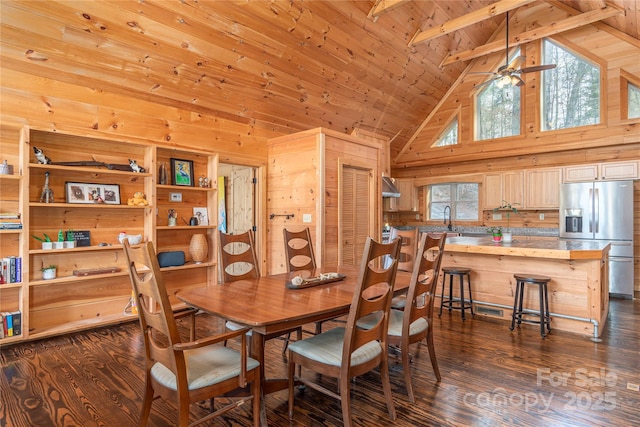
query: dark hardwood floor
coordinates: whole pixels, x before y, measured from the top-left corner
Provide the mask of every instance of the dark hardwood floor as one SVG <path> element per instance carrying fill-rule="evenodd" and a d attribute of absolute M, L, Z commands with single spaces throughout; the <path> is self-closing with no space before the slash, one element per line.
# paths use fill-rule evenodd
<path fill-rule="evenodd" d="M 543 341 L 535 325 L 523 325 L 519 331 L 510 332 L 506 322 L 483 317 L 461 321 L 459 313 L 445 314 L 434 322 L 436 350 L 443 382 L 436 384 L 425 347 L 414 359 L 413 376 L 417 402 L 412 404 L 408 402 L 399 364 L 392 360 L 392 384 L 398 419 L 394 422 L 389 420 L 378 376 L 374 373 L 359 378 L 352 385 L 352 406 L 355 425 L 366 426 L 470 426 L 625 426 L 640 425 L 640 345 L 640 301 L 613 300 L 602 342 L 594 343 L 588 337 L 554 331 Z M 4 347 L 1 351 L 2 373 L 0 377 L 0 426 L 97 426 L 120 427 L 137 425 L 143 387 L 143 349 L 138 323 L 132 322 L 112 327 Z M 266 397 L 267 417 L 271 426 L 342 426 L 339 402 L 308 389 L 297 397 L 293 423 L 288 420 L 286 390 Z M 175 424 L 176 408 L 159 399 L 153 404 L 151 426 L 166 426 Z M 268 375 L 284 376 L 286 371 L 280 351 L 283 342 L 276 340 L 268 343 Z M 250 406 L 245 406 L 208 425 L 223 426 L 251 426 Z M 198 318 L 198 336 L 203 336 L 221 326 L 219 319 L 201 314 Z M 206 411 L 195 405 L 193 412 Z"/>

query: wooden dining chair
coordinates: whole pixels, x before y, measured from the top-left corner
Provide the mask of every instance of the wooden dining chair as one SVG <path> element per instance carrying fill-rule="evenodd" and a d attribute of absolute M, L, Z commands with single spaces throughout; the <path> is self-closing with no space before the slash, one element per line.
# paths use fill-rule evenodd
<path fill-rule="evenodd" d="M 398 270 L 403 271 L 412 272 L 416 258 L 416 254 L 418 246 L 418 237 L 419 233 L 417 228 L 403 230 L 392 227 L 391 228 L 389 236 L 389 241 L 396 239 L 400 239 L 401 241 L 400 253 L 398 263 Z M 392 299 L 392 308 L 397 309 L 402 309 L 406 303 L 406 293 L 395 297 Z"/>
<path fill-rule="evenodd" d="M 293 419 L 294 395 L 294 384 L 298 382 L 340 400 L 344 425 L 348 427 L 352 425 L 350 403 L 350 382 L 353 377 L 361 375 L 378 367 L 390 417 L 394 421 L 396 414 L 391 393 L 388 368 L 388 319 L 396 274 L 400 244 L 398 240 L 386 244 L 378 243 L 369 237 L 366 241 L 358 278 L 348 316 L 346 327 L 337 327 L 309 338 L 289 344 L 288 360 L 289 398 L 289 418 Z M 339 394 L 296 373 L 296 365 L 313 370 L 319 374 L 337 378 L 339 385 Z M 357 326 L 360 319 L 373 314 L 379 320 L 365 329 Z M 383 259 L 388 256 L 391 260 L 390 265 Z"/>
<path fill-rule="evenodd" d="M 145 345 L 145 387 L 140 425 L 145 426 L 149 420 L 152 403 L 157 397 L 172 401 L 178 408 L 178 426 L 189 426 L 190 404 L 207 399 L 211 401 L 211 412 L 200 419 L 197 424 L 224 414 L 253 398 L 253 419 L 255 427 L 260 425 L 260 375 L 259 362 L 247 356 L 245 329 L 216 335 L 192 341 L 181 340 L 166 290 L 165 284 L 151 241 L 133 249 L 125 239 L 123 245 Z M 244 388 L 250 383 L 251 395 L 214 410 L 213 398 Z M 225 347 L 221 343 L 237 336 L 241 337 L 243 344 L 238 351 Z"/>
<path fill-rule="evenodd" d="M 437 381 L 442 381 L 438 366 L 434 348 L 432 323 L 433 317 L 435 292 L 446 239 L 446 232 L 436 239 L 423 232 L 418 248 L 416 261 L 407 293 L 407 301 L 411 303 L 402 310 L 391 309 L 389 318 L 388 341 L 390 346 L 398 346 L 401 357 L 407 393 L 411 402 L 415 402 L 411 379 L 410 352 L 410 344 L 425 342 L 428 348 L 430 359 Z M 367 328 L 372 327 L 376 319 L 373 315 L 361 320 L 359 326 Z"/>
<path fill-rule="evenodd" d="M 249 229 L 245 232 L 237 234 L 230 234 L 219 231 L 219 238 L 220 242 L 219 249 L 221 260 L 221 265 L 225 284 L 247 279 L 256 279 L 260 277 L 260 272 L 254 242 L 253 231 Z M 225 321 L 225 328 L 232 331 L 246 328 L 246 326 L 232 321 Z M 280 338 L 284 339 L 286 344 L 289 340 L 291 332 L 296 331 L 299 340 L 302 335 L 301 328 L 296 328 L 284 333 Z M 250 329 L 246 334 L 251 337 L 252 333 Z"/>

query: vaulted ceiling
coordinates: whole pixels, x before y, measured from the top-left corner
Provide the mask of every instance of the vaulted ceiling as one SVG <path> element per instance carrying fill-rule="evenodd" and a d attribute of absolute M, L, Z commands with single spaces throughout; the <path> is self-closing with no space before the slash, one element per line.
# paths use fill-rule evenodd
<path fill-rule="evenodd" d="M 2 19 L 2 67 L 55 78 L 105 92 L 127 94 L 163 105 L 173 106 L 287 133 L 321 126 L 349 134 L 356 127 L 392 138 L 396 150 L 408 142 L 424 120 L 476 56 L 488 53 L 490 47 L 484 47 L 504 25 L 505 10 L 515 5 L 525 9 L 527 1 L 452 0 L 308 1 L 180 1 L 158 0 L 130 1 L 2 1 L 0 8 Z M 616 10 L 598 23 L 619 31 L 639 42 L 640 0 L 588 1 L 548 1 L 566 11 L 567 17 L 594 11 Z M 529 31 L 539 29 L 538 22 L 527 22 L 525 28 Z"/>

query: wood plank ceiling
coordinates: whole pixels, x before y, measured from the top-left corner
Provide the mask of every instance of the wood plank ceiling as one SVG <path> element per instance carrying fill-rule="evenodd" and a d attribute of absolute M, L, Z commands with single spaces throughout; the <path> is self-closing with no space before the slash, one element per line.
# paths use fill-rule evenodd
<path fill-rule="evenodd" d="M 475 0 L 393 1 L 180 1 L 158 0 L 130 1 L 3 1 L 0 6 L 2 35 L 1 52 L 2 67 L 83 85 L 102 91 L 129 95 L 156 103 L 183 108 L 285 133 L 321 126 L 349 134 L 355 127 L 394 138 L 395 147 L 404 146 L 467 66 L 471 57 L 462 56 L 468 51 L 481 49 L 503 24 L 505 11 L 515 5 L 522 7 L 529 2 Z M 552 3 L 566 9 L 568 16 L 601 9 L 607 4 L 621 10 L 601 22 L 639 41 L 640 0 L 588 1 L 564 1 Z M 531 30 L 539 27 L 534 21 L 526 26 Z"/>

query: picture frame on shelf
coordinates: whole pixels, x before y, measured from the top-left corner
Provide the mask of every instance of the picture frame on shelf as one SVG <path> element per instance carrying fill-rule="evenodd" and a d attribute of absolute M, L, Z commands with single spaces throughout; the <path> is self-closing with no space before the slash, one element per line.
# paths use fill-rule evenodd
<path fill-rule="evenodd" d="M 70 204 L 113 204 L 118 205 L 121 203 L 120 194 L 120 189 L 118 184 L 102 184 L 92 183 L 70 182 L 65 182 L 65 188 L 66 202 Z"/>
<path fill-rule="evenodd" d="M 203 226 L 208 226 L 209 224 L 207 208 L 205 207 L 193 207 L 193 216 L 197 218 L 198 220 L 198 225 Z"/>
<path fill-rule="evenodd" d="M 171 181 L 172 185 L 181 186 L 194 186 L 194 170 L 193 161 L 173 158 L 170 159 L 171 165 Z"/>

